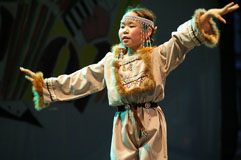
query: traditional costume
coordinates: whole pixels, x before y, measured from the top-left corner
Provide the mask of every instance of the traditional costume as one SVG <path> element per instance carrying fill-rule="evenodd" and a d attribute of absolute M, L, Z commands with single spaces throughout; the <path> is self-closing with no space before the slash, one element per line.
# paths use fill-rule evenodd
<path fill-rule="evenodd" d="M 186 55 L 193 47 L 201 45 L 203 43 L 209 46 L 214 46 L 218 43 L 219 37 L 219 32 L 214 22 L 211 19 L 210 23 L 212 27 L 212 33 L 210 36 L 200 29 L 198 21 L 200 15 L 206 11 L 199 8 L 195 13 L 192 19 L 179 26 L 176 32 L 173 32 L 170 40 L 156 47 L 151 47 L 151 42 L 143 40 L 143 48 L 138 50 L 135 54 L 129 55 L 121 45 L 114 46 L 111 52 L 107 53 L 105 57 L 99 62 L 83 68 L 69 75 L 62 75 L 56 78 L 49 78 L 43 79 L 39 73 L 39 77 L 35 77 L 34 84 L 35 106 L 38 110 L 48 106 L 51 102 L 77 99 L 99 91 L 107 87 L 108 95 L 109 105 L 118 109 L 114 117 L 112 142 L 111 147 L 111 159 L 126 160 L 140 159 L 144 160 L 163 160 L 167 159 L 167 142 L 166 123 L 165 118 L 160 106 L 156 104 L 164 98 L 164 89 L 166 78 L 170 72 L 178 66 L 184 59 Z M 155 27 L 152 21 L 136 16 L 124 16 L 122 21 L 131 20 L 139 21 L 143 28 L 142 33 L 144 38 L 146 33 L 146 26 Z M 39 84 L 35 82 L 40 79 L 43 81 Z"/>

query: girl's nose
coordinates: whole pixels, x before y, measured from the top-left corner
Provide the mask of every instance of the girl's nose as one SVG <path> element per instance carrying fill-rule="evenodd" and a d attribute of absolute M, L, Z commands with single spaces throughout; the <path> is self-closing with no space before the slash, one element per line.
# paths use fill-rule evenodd
<path fill-rule="evenodd" d="M 129 30 L 126 26 L 123 33 L 128 33 L 129 31 Z"/>

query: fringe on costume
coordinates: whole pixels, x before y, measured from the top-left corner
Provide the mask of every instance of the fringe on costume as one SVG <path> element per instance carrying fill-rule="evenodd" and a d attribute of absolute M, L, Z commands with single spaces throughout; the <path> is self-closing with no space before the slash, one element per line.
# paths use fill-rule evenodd
<path fill-rule="evenodd" d="M 204 9 L 198 9 L 196 10 L 195 11 L 193 17 L 195 18 L 195 22 L 197 27 L 201 34 L 201 36 L 205 39 L 204 43 L 207 47 L 211 47 L 212 48 L 216 46 L 217 46 L 218 43 L 220 38 L 220 32 L 216 24 L 212 18 L 211 18 L 209 22 L 212 28 L 212 32 L 213 32 L 212 34 L 208 34 L 202 29 L 201 28 L 199 23 L 199 19 L 201 15 L 205 13 L 207 11 Z"/>

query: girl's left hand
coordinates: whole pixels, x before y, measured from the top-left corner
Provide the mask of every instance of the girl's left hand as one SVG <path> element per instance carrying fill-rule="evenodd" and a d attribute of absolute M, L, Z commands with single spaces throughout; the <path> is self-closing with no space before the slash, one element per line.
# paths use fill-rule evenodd
<path fill-rule="evenodd" d="M 217 9 L 216 8 L 212 9 L 209 9 L 207 12 L 200 16 L 199 22 L 200 26 L 200 27 L 204 29 L 204 31 L 205 31 L 209 32 L 208 31 L 210 28 L 206 26 L 210 26 L 206 23 L 209 23 L 210 19 L 214 17 L 215 18 L 216 18 L 225 24 L 226 24 L 226 21 L 222 16 L 230 12 L 232 12 L 238 9 L 239 7 L 239 5 L 238 4 L 234 4 L 234 2 L 230 2 L 232 3 L 227 4 L 225 7 Z"/>

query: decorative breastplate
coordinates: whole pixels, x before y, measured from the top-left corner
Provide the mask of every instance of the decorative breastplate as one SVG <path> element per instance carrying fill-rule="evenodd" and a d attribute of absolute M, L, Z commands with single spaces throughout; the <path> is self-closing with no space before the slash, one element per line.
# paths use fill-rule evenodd
<path fill-rule="evenodd" d="M 156 85 L 151 69 L 151 56 L 152 52 L 150 51 L 154 48 L 143 48 L 145 49 L 138 50 L 136 55 L 129 57 L 125 59 L 120 54 L 122 53 L 115 53 L 115 58 L 112 64 L 114 68 L 114 72 L 116 80 L 116 87 L 118 92 L 120 96 L 127 96 L 131 95 L 135 93 L 142 93 L 150 91 L 154 89 Z"/>

